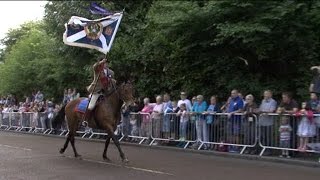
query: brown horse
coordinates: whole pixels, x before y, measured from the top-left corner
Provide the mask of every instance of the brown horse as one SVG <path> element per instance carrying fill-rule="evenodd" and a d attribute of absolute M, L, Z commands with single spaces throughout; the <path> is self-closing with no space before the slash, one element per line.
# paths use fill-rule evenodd
<path fill-rule="evenodd" d="M 118 139 L 114 133 L 120 121 L 121 115 L 121 109 L 123 102 L 127 105 L 131 105 L 133 102 L 133 87 L 131 83 L 124 83 L 119 86 L 113 86 L 109 91 L 104 93 L 104 98 L 100 103 L 96 105 L 95 109 L 92 113 L 92 117 L 88 121 L 89 127 L 96 129 L 106 130 L 107 136 L 103 153 L 103 159 L 109 161 L 111 160 L 106 156 L 111 137 L 119 151 L 121 157 L 123 162 L 128 162 L 128 161 L 120 146 Z M 69 142 L 70 142 L 74 152 L 75 157 L 81 157 L 77 152 L 75 145 L 75 136 L 84 115 L 74 110 L 83 98 L 79 98 L 71 101 L 62 108 L 52 123 L 54 128 L 62 124 L 65 119 L 64 117 L 66 116 L 67 124 L 69 129 L 69 133 L 63 148 L 60 149 L 60 153 L 63 154 L 68 146 Z"/>

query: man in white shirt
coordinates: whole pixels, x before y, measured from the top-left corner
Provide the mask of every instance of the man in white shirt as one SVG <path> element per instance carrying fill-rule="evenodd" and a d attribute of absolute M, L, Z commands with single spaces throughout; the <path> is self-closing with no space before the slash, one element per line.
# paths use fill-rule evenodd
<path fill-rule="evenodd" d="M 260 133 L 261 143 L 265 146 L 270 146 L 272 141 L 272 136 L 274 133 L 274 127 L 273 129 L 274 122 L 274 118 L 277 116 L 269 116 L 268 113 L 273 113 L 275 112 L 277 107 L 277 103 L 272 97 L 272 91 L 268 90 L 265 90 L 264 93 L 264 99 L 263 99 L 259 108 L 259 111 L 261 114 L 259 118 Z M 266 150 L 265 153 L 265 155 L 267 155 L 271 153 L 270 151 Z"/>

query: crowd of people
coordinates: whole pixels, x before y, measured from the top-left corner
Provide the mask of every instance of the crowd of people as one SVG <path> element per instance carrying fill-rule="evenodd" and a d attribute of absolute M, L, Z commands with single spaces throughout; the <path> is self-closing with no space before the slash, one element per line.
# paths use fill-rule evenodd
<path fill-rule="evenodd" d="M 63 105 L 67 103 L 76 98 L 81 97 L 74 87 L 73 89 L 65 89 L 64 92 L 63 99 L 61 103 L 54 103 L 54 98 L 48 98 L 46 99 L 44 94 L 40 90 L 36 92 L 35 91 L 29 96 L 25 96 L 23 100 L 19 102 L 16 97 L 10 94 L 6 96 L 2 96 L 0 99 L 0 111 L 3 114 L 2 119 L 3 123 L 9 124 L 8 119 L 10 118 L 8 113 L 13 112 L 34 114 L 31 116 L 24 116 L 24 118 L 29 118 L 30 121 L 27 123 L 32 123 L 33 126 L 39 126 L 39 123 L 44 130 L 52 128 L 51 122 L 54 117 Z M 19 123 L 18 121 L 13 123 Z"/>
<path fill-rule="evenodd" d="M 231 135 L 232 139 L 227 139 L 231 143 L 240 144 L 240 129 L 243 128 L 241 118 L 235 113 L 243 113 L 248 119 L 253 114 L 274 113 L 294 115 L 296 117 L 306 114 L 306 118 L 303 117 L 298 124 L 293 123 L 288 116 L 283 116 L 281 120 L 281 126 L 279 126 L 280 138 L 281 147 L 289 148 L 288 144 L 283 141 L 290 141 L 292 133 L 287 133 L 294 129 L 296 134 L 301 138 L 299 144 L 299 150 L 306 151 L 306 144 L 309 138 L 316 136 L 316 129 L 320 127 L 320 122 L 317 118 L 313 118 L 313 114 L 320 114 L 320 102 L 317 93 L 310 93 L 310 99 L 303 102 L 301 106 L 292 98 L 291 94 L 286 92 L 282 93 L 282 98 L 279 103 L 272 98 L 272 93 L 269 89 L 264 91 L 264 97 L 258 107 L 252 94 L 248 94 L 243 98 L 241 93 L 237 90 L 232 90 L 230 96 L 225 104 L 220 104 L 218 100 L 217 96 L 212 96 L 208 104 L 202 95 L 194 96 L 191 100 L 187 99 L 187 92 L 181 92 L 179 101 L 171 101 L 169 94 L 160 95 L 156 97 L 156 103 L 150 103 L 150 98 L 144 98 L 144 106 L 140 108 L 136 107 L 135 110 L 123 109 L 123 122 L 125 134 L 137 135 L 139 134 L 131 132 L 138 128 L 142 130 L 139 135 L 149 137 L 153 132 L 153 137 L 161 137 L 168 138 L 170 130 L 170 119 L 167 113 L 176 113 L 180 120 L 178 129 L 179 131 L 179 139 L 183 141 L 187 139 L 186 134 L 187 134 L 189 121 L 195 121 L 196 133 L 196 139 L 197 143 L 194 144 L 194 148 L 198 147 L 201 141 L 209 142 L 212 133 L 208 127 L 214 122 L 215 117 L 208 114 L 217 113 L 226 113 L 228 121 L 227 130 Z M 267 139 L 270 134 L 273 130 L 275 122 L 272 116 L 259 116 L 259 125 L 261 132 L 262 139 Z M 131 122 L 130 112 L 138 112 L 150 114 L 150 116 L 142 116 L 141 123 Z M 231 147 L 230 151 L 240 151 L 235 147 Z M 204 149 L 208 149 L 209 147 L 204 146 Z"/>
<path fill-rule="evenodd" d="M 291 94 L 287 92 L 282 92 L 282 99 L 277 101 L 273 98 L 273 94 L 271 90 L 265 90 L 263 93 L 263 100 L 258 104 L 252 94 L 246 94 L 245 96 L 236 89 L 232 90 L 230 95 L 222 104 L 216 95 L 210 97 L 208 104 L 203 95 L 193 96 L 190 101 L 186 92 L 180 92 L 180 100 L 171 100 L 169 93 L 156 96 L 156 102 L 151 103 L 150 98 L 145 97 L 142 104 L 139 99 L 134 106 L 126 107 L 122 107 L 122 131 L 127 141 L 136 141 L 137 139 L 128 137 L 140 136 L 149 137 L 148 144 L 152 139 L 151 137 L 166 139 L 179 139 L 178 147 L 184 147 L 186 140 L 190 139 L 190 134 L 194 133 L 194 139 L 196 142 L 191 147 L 196 149 L 201 145 L 203 149 L 218 149 L 219 147 L 206 144 L 201 144 L 201 142 L 208 142 L 217 141 L 217 137 L 213 137 L 215 124 L 219 119 L 214 113 L 224 113 L 226 122 L 223 128 L 228 137 L 226 138 L 218 137 L 218 140 L 224 142 L 231 144 L 239 144 L 244 143 L 243 138 L 244 134 L 247 140 L 255 141 L 253 132 L 255 127 L 259 127 L 260 140 L 263 145 L 269 146 L 276 141 L 279 143 L 279 147 L 286 148 L 295 148 L 303 152 L 307 150 L 307 145 L 310 140 L 316 136 L 319 141 L 320 123 L 320 118 L 313 116 L 320 113 L 320 101 L 318 96 L 320 92 L 320 68 L 316 68 L 317 74 L 309 86 L 310 98 L 303 101 L 300 106 L 293 98 Z M 0 109 L 3 115 L 9 112 L 31 112 L 45 114 L 43 118 L 34 115 L 33 119 L 40 122 L 44 129 L 51 128 L 51 121 L 55 115 L 63 105 L 76 98 L 81 97 L 75 88 L 72 89 L 65 89 L 61 104 L 54 104 L 52 99 L 46 99 L 43 93 L 40 90 L 25 98 L 24 102 L 18 102 L 14 96 L 10 95 L 0 98 Z M 278 122 L 275 122 L 275 118 L 267 114 L 269 113 L 288 114 L 292 116 L 281 116 Z M 231 145 L 226 150 L 230 152 L 240 152 L 239 147 Z M 257 154 L 257 147 L 249 149 L 246 153 Z M 281 156 L 284 157 L 290 157 L 287 150 L 283 150 Z M 172 113 L 177 121 L 172 126 Z M 131 115 L 133 113 L 142 113 L 139 117 Z M 245 130 L 243 124 L 243 118 L 247 122 Z M 254 115 L 259 116 L 256 121 L 252 120 Z M 155 141 L 154 146 L 160 142 Z M 193 123 L 194 129 L 190 128 Z M 294 120 L 290 117 L 294 116 Z"/>
<path fill-rule="evenodd" d="M 124 135 L 149 137 L 148 144 L 154 138 L 175 139 L 179 138 L 180 142 L 177 146 L 184 147 L 185 143 L 182 142 L 188 139 L 197 141 L 191 147 L 197 149 L 201 144 L 201 142 L 212 142 L 216 135 L 214 131 L 220 129 L 214 128 L 214 121 L 222 120 L 211 114 L 218 113 L 223 113 L 227 116 L 225 126 L 223 131 L 227 134 L 227 138 L 219 138 L 226 143 L 235 144 L 243 144 L 245 140 L 249 139 L 254 143 L 254 131 L 256 126 L 259 127 L 260 137 L 261 143 L 266 146 L 277 146 L 281 148 L 292 148 L 304 152 L 308 149 L 307 144 L 316 138 L 316 142 L 320 142 L 320 118 L 315 114 L 320 114 L 320 102 L 319 98 L 320 88 L 320 69 L 317 67 L 312 69 L 317 72 L 309 87 L 310 97 L 299 104 L 293 98 L 291 93 L 283 91 L 281 100 L 274 100 L 272 90 L 265 90 L 263 93 L 263 100 L 259 103 L 255 102 L 255 97 L 251 94 L 244 95 L 236 89 L 232 90 L 230 96 L 225 103 L 221 103 L 216 95 L 211 96 L 208 104 L 203 95 L 193 96 L 190 101 L 186 92 L 181 92 L 180 96 L 180 100 L 170 100 L 170 94 L 158 95 L 155 103 L 150 103 L 150 98 L 147 97 L 143 99 L 144 107 L 135 106 L 134 109 L 126 108 L 123 109 L 123 118 L 122 122 Z M 236 146 L 228 146 L 227 152 L 239 152 L 240 148 Z M 254 154 L 258 153 L 257 146 L 246 151 L 246 153 Z M 130 112 L 134 112 L 143 113 L 140 119 L 134 116 L 130 116 Z M 211 146 L 206 144 L 201 147 L 204 149 L 218 149 L 217 146 Z M 289 154 L 287 150 L 283 150 L 280 156 L 290 158 Z M 252 115 L 256 115 L 258 123 L 252 120 Z M 136 138 L 124 138 L 128 141 L 136 141 Z M 270 116 L 269 113 L 277 113 L 279 116 Z M 172 119 L 177 119 L 179 120 L 172 125 Z M 194 137 L 190 139 L 190 136 L 195 130 Z M 175 113 L 176 118 L 172 118 L 171 113 Z M 194 129 L 189 127 L 194 124 Z M 269 154 L 268 149 L 264 154 Z M 160 143 L 155 141 L 154 145 Z M 237 115 L 237 113 L 242 113 L 242 115 Z"/>

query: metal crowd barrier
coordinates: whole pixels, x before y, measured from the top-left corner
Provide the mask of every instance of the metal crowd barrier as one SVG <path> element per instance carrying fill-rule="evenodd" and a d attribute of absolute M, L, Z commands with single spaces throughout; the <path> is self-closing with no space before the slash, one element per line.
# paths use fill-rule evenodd
<path fill-rule="evenodd" d="M 305 116 L 297 117 L 293 115 L 283 114 L 265 114 L 255 115 L 235 114 L 231 116 L 225 113 L 220 113 L 198 114 L 189 113 L 185 121 L 181 121 L 179 116 L 175 113 L 160 114 L 138 113 L 132 113 L 127 117 L 123 117 L 122 123 L 117 129 L 116 133 L 119 137 L 120 142 L 126 138 L 130 138 L 132 142 L 135 142 L 140 144 L 145 143 L 149 145 L 155 145 L 159 142 L 174 142 L 179 143 L 178 146 L 182 148 L 186 148 L 190 147 L 196 149 L 210 149 L 219 150 L 220 147 L 225 147 L 223 151 L 236 152 L 241 154 L 246 152 L 246 150 L 252 150 L 258 152 L 261 157 L 266 151 L 274 149 L 284 151 L 299 151 L 299 138 L 298 134 L 301 133 L 301 123 L 307 121 Z M 10 112 L 8 113 L 0 113 L 0 128 L 4 130 L 23 131 L 32 133 L 55 134 L 62 136 L 67 136 L 69 132 L 66 122 L 57 129 L 53 129 L 47 113 L 27 112 L 23 113 L 19 112 Z M 313 133 L 308 139 L 306 152 L 316 153 L 320 153 L 320 115 L 314 115 L 313 119 L 308 121 L 312 122 Z M 96 138 L 109 135 L 104 131 L 89 128 L 77 130 L 77 133 L 83 138 Z M 281 127 L 291 127 L 287 134 L 282 134 Z"/>
<path fill-rule="evenodd" d="M 197 131 L 203 132 L 201 133 L 197 132 L 198 139 L 201 143 L 197 150 L 200 150 L 202 146 L 213 145 L 216 150 L 218 146 L 228 146 L 230 152 L 238 152 L 241 154 L 243 154 L 247 148 L 253 148 L 257 145 L 258 141 L 257 136 L 257 116 L 253 114 L 249 115 L 240 114 L 240 113 L 229 116 L 225 113 L 210 113 L 205 115 L 206 116 L 201 115 L 196 120 L 198 124 Z"/>
<path fill-rule="evenodd" d="M 152 142 L 151 140 L 150 145 L 156 145 L 155 141 L 163 141 L 168 142 L 172 141 L 177 142 L 184 142 L 180 145 L 183 149 L 188 147 L 190 143 L 192 143 L 196 142 L 196 123 L 187 115 L 186 121 L 184 122 L 180 122 L 180 117 L 179 115 L 178 117 L 176 113 L 168 113 L 164 114 L 151 114 L 151 132 L 152 130 L 151 136 Z"/>
<path fill-rule="evenodd" d="M 48 114 L 47 113 L 37 112 L 4 112 L 6 113 L 1 113 L 0 119 L 1 125 L 1 129 L 7 130 L 24 131 L 34 133 L 38 133 L 49 134 L 53 132 L 52 124 L 51 123 L 51 119 L 48 118 Z"/>
<path fill-rule="evenodd" d="M 151 117 L 149 113 L 130 113 L 130 117 L 126 119 L 123 119 L 121 131 L 122 137 L 118 140 L 123 140 L 123 138 L 131 138 L 133 142 L 137 142 L 137 143 L 141 144 L 145 141 L 147 144 L 151 145 L 152 122 Z M 124 128 L 123 124 L 128 125 Z M 130 126 L 130 128 L 127 127 Z"/>
<path fill-rule="evenodd" d="M 190 113 L 186 119 L 186 121 L 180 122 L 180 117 L 175 113 L 160 114 L 136 113 L 131 113 L 130 118 L 124 121 L 130 121 L 130 128 L 128 128 L 128 122 L 123 122 L 125 131 L 131 131 L 129 132 L 123 132 L 123 138 L 128 137 L 135 139 L 140 139 L 139 144 L 143 143 L 144 141 L 148 139 L 147 144 L 152 145 L 156 145 L 158 141 L 173 142 L 180 142 L 179 146 L 186 149 L 191 143 L 193 148 L 200 150 L 201 148 L 208 149 L 208 147 L 221 145 L 228 146 L 235 146 L 241 148 L 238 153 L 243 153 L 248 147 L 252 148 L 256 146 L 258 142 L 257 133 L 257 115 L 246 116 L 242 114 L 236 114 L 230 117 L 226 114 L 222 113 L 200 114 L 194 114 Z"/>
<path fill-rule="evenodd" d="M 9 118 L 8 114 L 4 114 L 0 112 L 0 122 L 1 124 L 0 129 L 5 129 L 9 128 Z"/>
<path fill-rule="evenodd" d="M 300 143 L 300 137 L 306 137 L 307 141 L 307 149 L 303 150 L 305 152 L 320 153 L 320 115 L 315 114 L 313 118 L 308 119 L 305 115 L 297 117 L 296 115 L 268 113 L 270 114 L 261 114 L 259 117 L 259 145 L 262 149 L 259 156 L 263 156 L 266 150 L 276 149 L 283 151 L 302 151 L 299 149 Z"/>

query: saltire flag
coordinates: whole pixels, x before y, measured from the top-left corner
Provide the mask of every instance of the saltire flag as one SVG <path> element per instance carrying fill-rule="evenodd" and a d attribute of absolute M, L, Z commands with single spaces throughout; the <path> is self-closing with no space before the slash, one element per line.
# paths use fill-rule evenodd
<path fill-rule="evenodd" d="M 63 42 L 68 45 L 82 47 L 86 48 L 95 49 L 105 54 L 107 54 L 110 50 L 122 18 L 123 12 L 117 13 L 105 17 L 100 19 L 92 20 L 87 19 L 82 17 L 74 16 L 71 17 L 68 23 L 65 24 L 66 30 L 63 35 Z"/>

